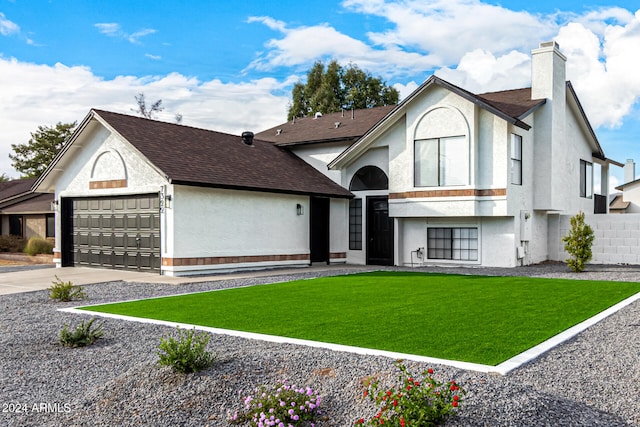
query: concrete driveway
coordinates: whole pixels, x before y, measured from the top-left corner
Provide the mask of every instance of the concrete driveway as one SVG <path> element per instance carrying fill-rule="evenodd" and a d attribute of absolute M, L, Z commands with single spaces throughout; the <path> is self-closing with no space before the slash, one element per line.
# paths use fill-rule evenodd
<path fill-rule="evenodd" d="M 0 295 L 48 289 L 57 276 L 62 281 L 70 281 L 75 285 L 84 285 L 116 281 L 147 283 L 179 284 L 232 279 L 247 277 L 259 277 L 290 274 L 330 269 L 347 269 L 360 270 L 364 267 L 340 265 L 342 266 L 317 266 L 302 268 L 289 268 L 242 272 L 209 276 L 185 277 L 162 276 L 157 273 L 151 273 L 117 270 L 76 267 L 48 268 L 37 267 L 19 271 L 11 270 L 4 272 L 0 268 Z"/>
<path fill-rule="evenodd" d="M 84 285 L 103 282 L 116 281 L 149 281 L 151 278 L 158 282 L 165 277 L 157 274 L 101 269 L 70 267 L 62 268 L 30 268 L 18 271 L 0 272 L 0 295 L 40 290 L 49 288 L 57 277 L 64 281 L 70 281 L 75 285 Z"/>

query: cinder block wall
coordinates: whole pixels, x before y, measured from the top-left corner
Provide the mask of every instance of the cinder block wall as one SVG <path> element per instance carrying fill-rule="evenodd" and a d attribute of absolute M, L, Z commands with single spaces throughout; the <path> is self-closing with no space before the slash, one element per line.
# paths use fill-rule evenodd
<path fill-rule="evenodd" d="M 595 236 L 594 244 L 592 248 L 593 256 L 591 263 L 598 264 L 631 264 L 640 265 L 640 214 L 623 214 L 621 215 L 585 215 L 585 222 L 593 228 Z M 549 247 L 549 260 L 563 261 L 570 256 L 565 252 L 562 237 L 567 235 L 570 229 L 570 215 L 559 215 L 555 226 L 549 228 L 549 243 L 555 247 Z"/>

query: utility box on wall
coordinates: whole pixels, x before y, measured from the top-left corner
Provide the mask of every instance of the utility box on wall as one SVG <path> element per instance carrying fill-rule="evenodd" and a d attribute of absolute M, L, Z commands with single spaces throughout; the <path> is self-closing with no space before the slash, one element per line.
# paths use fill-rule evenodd
<path fill-rule="evenodd" d="M 530 241 L 532 236 L 532 214 L 528 211 L 520 211 L 520 241 Z"/>

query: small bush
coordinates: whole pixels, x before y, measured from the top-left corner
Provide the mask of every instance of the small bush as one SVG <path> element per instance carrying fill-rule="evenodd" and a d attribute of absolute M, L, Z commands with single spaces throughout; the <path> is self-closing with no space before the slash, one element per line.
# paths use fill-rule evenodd
<path fill-rule="evenodd" d="M 194 329 L 187 331 L 178 328 L 178 335 L 177 339 L 170 335 L 165 338 L 161 338 L 157 353 L 160 365 L 172 367 L 176 371 L 183 373 L 188 373 L 195 372 L 206 369 L 214 364 L 216 357 L 217 356 L 205 350 L 210 339 L 209 335 L 205 333 L 196 334 Z"/>
<path fill-rule="evenodd" d="M 368 421 L 363 418 L 356 420 L 355 425 L 366 425 L 375 426 L 380 425 L 400 427 L 411 426 L 434 426 L 439 425 L 455 413 L 461 403 L 465 391 L 454 381 L 443 383 L 436 381 L 432 376 L 434 370 L 430 369 L 423 372 L 421 379 L 415 378 L 399 360 L 396 365 L 400 371 L 399 380 L 401 385 L 397 388 L 379 389 L 379 383 L 377 379 L 369 378 L 365 384 L 364 396 L 375 402 L 380 411 Z"/>
<path fill-rule="evenodd" d="M 25 240 L 18 236 L 10 235 L 0 235 L 0 252 L 11 252 L 9 253 L 23 252 L 26 244 Z"/>
<path fill-rule="evenodd" d="M 97 319 L 93 318 L 87 323 L 84 321 L 78 325 L 73 333 L 69 329 L 68 325 L 66 323 L 60 333 L 60 342 L 63 346 L 70 347 L 80 347 L 93 344 L 98 339 L 102 336 L 102 323 L 93 328 L 93 323 Z"/>
<path fill-rule="evenodd" d="M 48 288 L 50 300 L 51 299 L 57 300 L 62 302 L 66 302 L 78 299 L 84 299 L 88 297 L 81 286 L 74 286 L 71 281 L 66 282 L 62 281 L 56 274 L 56 281 L 52 281 L 53 285 Z"/>
<path fill-rule="evenodd" d="M 229 418 L 229 423 L 248 423 L 252 426 L 277 426 L 284 425 L 293 427 L 306 426 L 314 426 L 319 414 L 318 407 L 321 401 L 321 396 L 315 391 L 309 387 L 299 388 L 289 385 L 285 380 L 270 389 L 264 386 L 256 389 L 254 395 L 243 397 L 244 411 L 233 413 Z"/>
<path fill-rule="evenodd" d="M 53 244 L 49 241 L 45 239 L 38 237 L 31 237 L 28 241 L 24 249 L 24 252 L 31 256 L 39 254 L 51 254 L 53 251 Z"/>
<path fill-rule="evenodd" d="M 571 257 L 566 260 L 568 266 L 575 272 L 581 272 L 585 269 L 585 264 L 592 260 L 592 246 L 595 236 L 593 230 L 589 225 L 585 223 L 585 216 L 583 212 L 580 212 L 570 219 L 571 227 L 568 234 L 562 238 L 565 250 Z"/>

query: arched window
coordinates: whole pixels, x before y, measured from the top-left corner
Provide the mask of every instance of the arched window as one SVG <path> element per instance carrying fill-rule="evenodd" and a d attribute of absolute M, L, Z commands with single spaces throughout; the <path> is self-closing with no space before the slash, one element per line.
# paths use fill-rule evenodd
<path fill-rule="evenodd" d="M 379 190 L 384 190 L 388 189 L 388 178 L 384 171 L 375 166 L 364 166 L 356 172 L 351 181 L 349 189 L 352 191 Z"/>
<path fill-rule="evenodd" d="M 468 185 L 470 181 L 470 150 L 468 134 L 468 126 L 464 117 L 459 111 L 448 107 L 438 107 L 428 112 L 422 117 L 415 130 L 414 141 L 414 186 L 419 187 L 434 187 Z"/>

